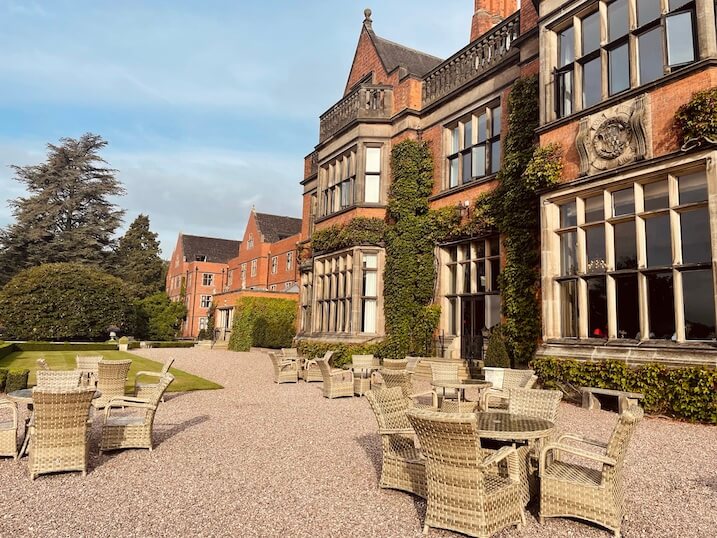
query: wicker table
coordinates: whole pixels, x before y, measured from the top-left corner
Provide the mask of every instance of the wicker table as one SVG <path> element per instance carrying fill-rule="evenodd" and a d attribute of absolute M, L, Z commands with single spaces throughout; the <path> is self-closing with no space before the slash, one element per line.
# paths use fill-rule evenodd
<path fill-rule="evenodd" d="M 504 441 L 534 441 L 547 437 L 555 431 L 555 425 L 552 421 L 521 415 L 498 412 L 478 412 L 477 416 L 478 420 L 478 437 Z"/>
<path fill-rule="evenodd" d="M 19 404 L 25 404 L 31 410 L 33 402 L 33 388 L 28 388 L 26 389 L 22 389 L 6 394 L 6 398 Z M 22 457 L 26 454 L 29 437 L 27 434 L 27 427 L 26 429 L 21 449 L 18 457 Z M 97 399 L 101 396 L 102 392 L 96 389 L 93 399 Z"/>
<path fill-rule="evenodd" d="M 380 366 L 377 359 L 371 366 L 359 365 L 352 363 L 346 365 L 354 374 L 354 393 L 363 396 L 371 387 L 371 381 L 373 372 L 380 370 Z"/>
<path fill-rule="evenodd" d="M 462 411 L 473 412 L 475 409 L 475 405 L 479 405 L 480 399 L 480 392 L 492 387 L 492 382 L 476 379 L 466 379 L 456 382 L 452 382 L 437 380 L 430 382 L 434 388 L 447 389 L 455 389 L 457 394 L 457 404 L 446 405 L 446 401 L 444 398 L 441 406 L 441 410 L 446 411 Z M 470 388 L 477 388 L 479 391 L 479 398 L 478 402 L 468 402 L 465 398 L 465 390 Z"/>

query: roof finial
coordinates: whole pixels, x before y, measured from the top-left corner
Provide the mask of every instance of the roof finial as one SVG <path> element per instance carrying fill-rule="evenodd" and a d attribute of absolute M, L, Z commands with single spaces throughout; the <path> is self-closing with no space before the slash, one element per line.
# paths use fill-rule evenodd
<path fill-rule="evenodd" d="M 371 18 L 372 12 L 370 8 L 366 8 L 364 11 L 365 18 L 364 23 L 364 25 L 367 29 L 372 30 L 372 20 Z"/>

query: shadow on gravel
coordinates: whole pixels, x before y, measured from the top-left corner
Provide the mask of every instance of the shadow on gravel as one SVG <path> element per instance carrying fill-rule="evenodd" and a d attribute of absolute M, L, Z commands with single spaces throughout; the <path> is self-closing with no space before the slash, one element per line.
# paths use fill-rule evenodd
<path fill-rule="evenodd" d="M 167 440 L 178 434 L 183 432 L 188 429 L 203 423 L 209 420 L 209 415 L 201 415 L 180 423 L 171 425 L 170 427 L 162 426 L 158 428 L 155 424 L 154 436 L 155 442 L 155 448 Z"/>

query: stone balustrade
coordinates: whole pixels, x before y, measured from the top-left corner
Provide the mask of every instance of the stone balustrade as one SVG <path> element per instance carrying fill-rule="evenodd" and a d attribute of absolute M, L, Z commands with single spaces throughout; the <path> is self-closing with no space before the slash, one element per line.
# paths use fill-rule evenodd
<path fill-rule="evenodd" d="M 391 87 L 387 86 L 363 84 L 358 87 L 320 116 L 320 142 L 324 141 L 354 120 L 367 119 L 387 119 L 391 117 L 393 106 L 393 91 Z"/>

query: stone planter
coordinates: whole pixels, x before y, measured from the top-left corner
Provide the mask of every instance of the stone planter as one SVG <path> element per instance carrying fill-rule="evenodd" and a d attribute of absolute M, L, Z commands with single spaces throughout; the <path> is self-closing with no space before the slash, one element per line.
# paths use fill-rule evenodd
<path fill-rule="evenodd" d="M 501 389 L 503 385 L 503 381 L 504 373 L 505 368 L 499 367 L 489 367 L 485 366 L 483 370 L 485 376 L 485 380 L 492 383 L 492 387 L 497 389 Z"/>
<path fill-rule="evenodd" d="M 128 351 L 128 348 L 129 344 L 125 344 L 120 343 L 118 346 L 119 351 Z"/>

